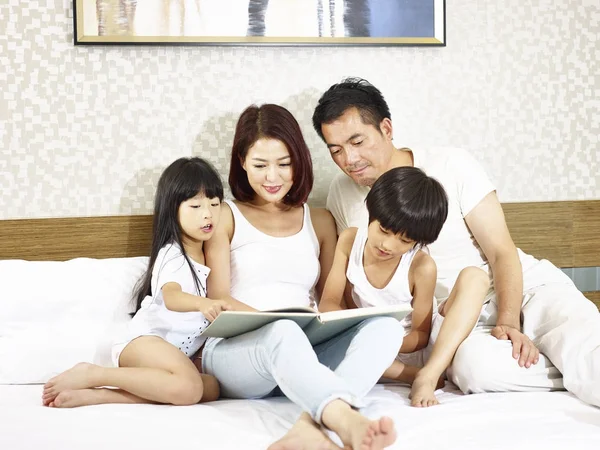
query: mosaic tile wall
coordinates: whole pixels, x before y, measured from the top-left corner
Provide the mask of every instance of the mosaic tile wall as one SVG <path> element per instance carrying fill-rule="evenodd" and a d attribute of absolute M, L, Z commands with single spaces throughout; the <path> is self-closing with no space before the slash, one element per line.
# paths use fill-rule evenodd
<path fill-rule="evenodd" d="M 536 0 L 447 1 L 447 48 L 157 47 L 74 47 L 71 1 L 2 0 L 0 10 L 0 219 L 150 213 L 155 182 L 162 168 L 181 155 L 200 155 L 210 158 L 226 177 L 228 153 L 236 117 L 251 102 L 277 102 L 289 108 L 301 123 L 316 163 L 316 185 L 310 201 L 323 205 L 330 179 L 337 170 L 310 124 L 311 112 L 321 92 L 344 76 L 357 74 L 370 80 L 385 93 L 393 112 L 396 145 L 443 145 L 467 147 L 481 160 L 498 186 L 501 201 L 562 200 L 600 198 L 599 104 L 600 92 L 600 48 L 598 44 L 600 8 L 598 0 Z"/>

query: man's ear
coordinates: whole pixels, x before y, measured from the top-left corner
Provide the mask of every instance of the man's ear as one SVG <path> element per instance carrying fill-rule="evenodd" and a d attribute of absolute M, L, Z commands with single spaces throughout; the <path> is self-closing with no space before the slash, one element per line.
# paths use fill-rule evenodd
<path fill-rule="evenodd" d="M 384 118 L 380 123 L 380 133 L 391 141 L 393 138 L 393 128 L 392 124 L 391 119 L 387 118 Z"/>

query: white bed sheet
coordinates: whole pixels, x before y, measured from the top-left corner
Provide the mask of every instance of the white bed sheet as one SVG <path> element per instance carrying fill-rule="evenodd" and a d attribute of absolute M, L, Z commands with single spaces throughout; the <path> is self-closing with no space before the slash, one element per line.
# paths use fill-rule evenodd
<path fill-rule="evenodd" d="M 0 450 L 57 450 L 125 448 L 129 450 L 206 449 L 264 449 L 283 434 L 299 414 L 299 409 L 284 398 L 246 401 L 224 400 L 209 404 L 184 407 L 146 405 L 103 405 L 61 410 L 43 407 L 40 403 L 41 385 L 0 385 Z M 543 393 L 512 393 L 463 395 L 449 384 L 438 394 L 442 405 L 424 409 L 408 407 L 408 388 L 394 385 L 376 386 L 367 398 L 370 404 L 362 411 L 369 416 L 389 415 L 394 419 L 399 436 L 395 445 L 389 448 L 414 450 L 427 449 L 500 449 L 541 449 L 600 450 L 600 409 L 585 404 L 567 392 Z"/>

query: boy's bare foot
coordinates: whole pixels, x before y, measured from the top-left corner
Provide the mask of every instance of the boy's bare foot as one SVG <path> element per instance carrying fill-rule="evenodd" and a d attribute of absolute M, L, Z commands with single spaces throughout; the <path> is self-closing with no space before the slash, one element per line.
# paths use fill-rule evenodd
<path fill-rule="evenodd" d="M 298 420 L 285 436 L 267 448 L 268 450 L 341 450 L 338 446 L 326 436 L 316 423 L 311 418 L 307 413 L 303 413 Z"/>
<path fill-rule="evenodd" d="M 377 420 L 371 420 L 361 414 L 352 408 L 346 403 L 340 400 L 335 400 L 325 407 L 323 418 L 324 424 L 337 433 L 345 446 L 353 450 L 382 450 L 395 442 L 396 438 L 396 433 L 393 422 L 389 417 L 383 417 Z"/>
<path fill-rule="evenodd" d="M 411 406 L 416 407 L 430 407 L 439 404 L 439 402 L 435 396 L 434 391 L 444 386 L 444 381 L 443 377 L 432 376 L 422 370 L 417 374 L 413 383 L 409 397 L 411 400 Z"/>
<path fill-rule="evenodd" d="M 53 401 L 48 404 L 49 407 L 64 408 L 72 408 L 82 406 L 102 404 L 107 402 L 103 400 L 102 389 L 80 389 L 78 390 L 66 390 L 59 393 Z"/>
<path fill-rule="evenodd" d="M 66 390 L 77 390 L 95 387 L 93 379 L 98 366 L 87 363 L 78 363 L 73 367 L 51 379 L 45 384 L 42 397 L 43 403 L 46 407 L 62 392 Z"/>

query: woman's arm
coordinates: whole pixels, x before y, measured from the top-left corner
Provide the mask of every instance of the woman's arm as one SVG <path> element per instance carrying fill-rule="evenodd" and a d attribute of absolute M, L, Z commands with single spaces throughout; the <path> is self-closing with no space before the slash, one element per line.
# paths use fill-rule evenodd
<path fill-rule="evenodd" d="M 336 250 L 336 243 L 337 239 L 336 226 L 333 217 L 329 211 L 323 208 L 310 208 L 311 220 L 319 242 L 320 250 L 319 258 L 320 266 L 320 276 L 316 286 L 317 295 L 319 299 L 322 298 L 324 287 L 333 263 Z"/>
<path fill-rule="evenodd" d="M 248 305 L 233 298 L 230 294 L 230 255 L 231 247 L 230 245 L 234 230 L 234 221 L 232 211 L 226 203 L 223 203 L 221 207 L 221 215 L 219 223 L 210 239 L 204 243 L 204 252 L 207 266 L 211 269 L 207 282 L 207 290 L 210 298 L 226 300 L 231 306 L 233 310 L 242 311 L 257 311 Z"/>
<path fill-rule="evenodd" d="M 339 238 L 335 251 L 333 263 L 325 284 L 318 311 L 323 312 L 346 309 L 345 294 L 347 283 L 346 273 L 348 264 L 349 257 L 356 234 L 357 228 L 349 228 L 342 232 Z"/>
<path fill-rule="evenodd" d="M 399 353 L 411 353 L 426 347 L 430 336 L 433 310 L 434 294 L 437 275 L 437 268 L 433 259 L 423 251 L 419 251 L 415 256 L 409 271 L 409 280 L 413 287 L 413 300 L 412 305 L 413 309 L 411 330 L 404 339 Z"/>

